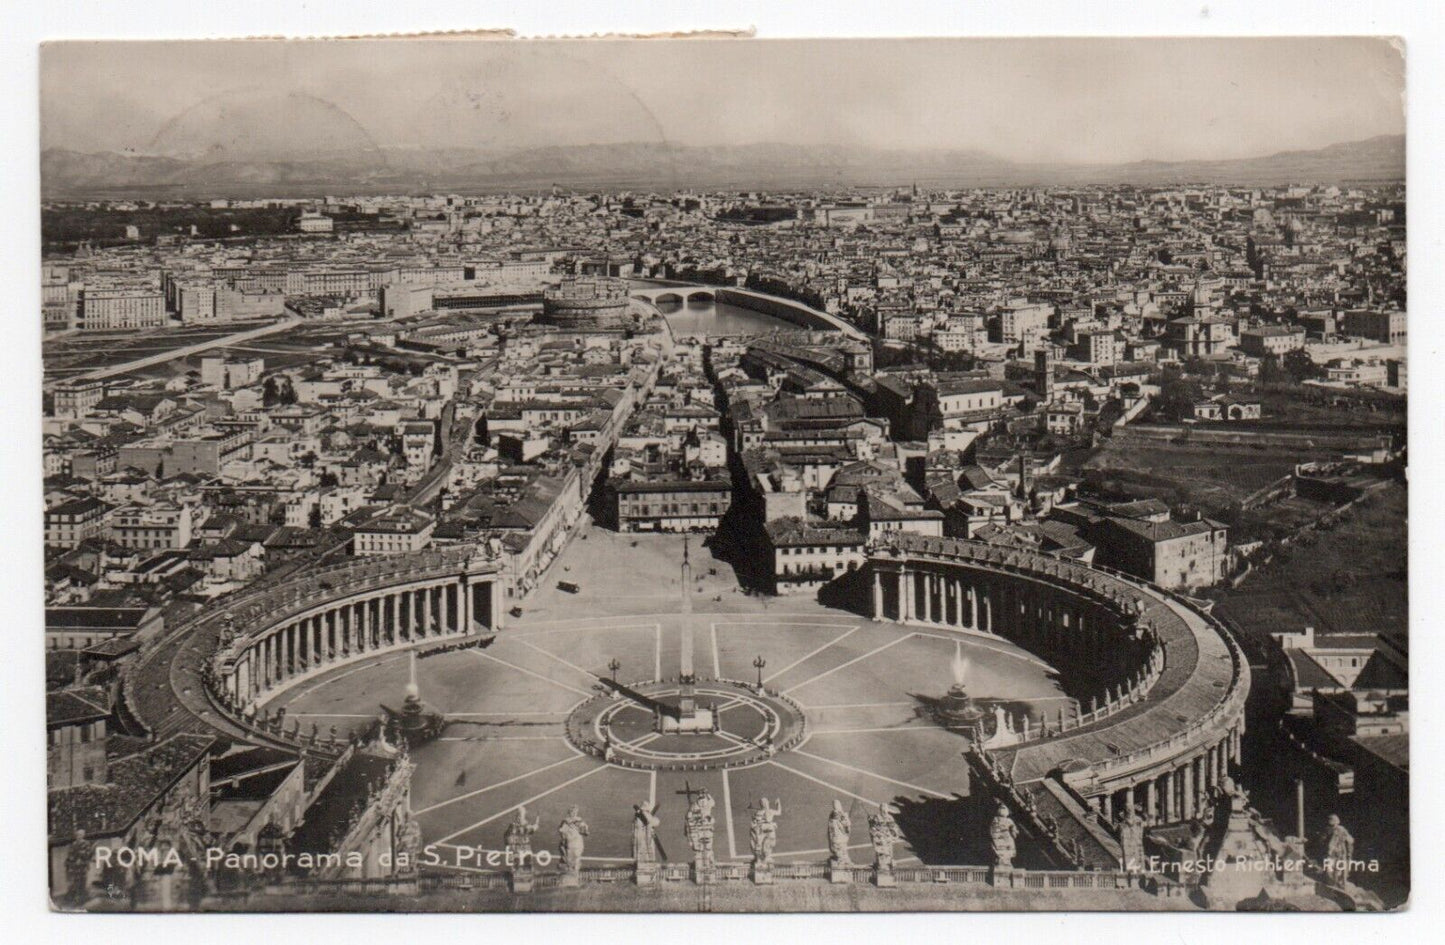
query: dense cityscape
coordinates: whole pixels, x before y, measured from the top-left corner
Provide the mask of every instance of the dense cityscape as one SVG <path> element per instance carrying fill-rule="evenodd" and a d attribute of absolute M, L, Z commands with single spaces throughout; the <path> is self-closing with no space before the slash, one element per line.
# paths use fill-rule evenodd
<path fill-rule="evenodd" d="M 1348 182 L 1273 186 L 1099 186 L 946 190 L 928 183 L 786 192 L 587 192 L 564 186 L 511 194 L 65 200 L 43 206 L 45 613 L 51 886 L 57 905 L 98 909 L 239 909 L 408 895 L 420 909 L 535 895 L 540 909 L 624 908 L 603 897 L 715 887 L 720 909 L 824 909 L 833 883 L 866 886 L 869 908 L 1078 908 L 1239 908 L 1392 909 L 1408 897 L 1408 659 L 1405 562 L 1407 322 L 1404 185 Z M 1190 870 L 1199 861 L 1267 864 L 1253 871 Z"/>

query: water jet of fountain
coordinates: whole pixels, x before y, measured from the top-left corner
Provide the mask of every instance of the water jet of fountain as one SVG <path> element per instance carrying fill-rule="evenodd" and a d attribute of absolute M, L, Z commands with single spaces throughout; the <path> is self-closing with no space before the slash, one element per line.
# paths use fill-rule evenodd
<path fill-rule="evenodd" d="M 969 664 L 967 659 L 963 656 L 961 648 L 961 642 L 956 641 L 956 646 L 955 653 L 951 662 L 951 669 L 954 683 L 958 686 L 962 686 L 965 680 Z"/>

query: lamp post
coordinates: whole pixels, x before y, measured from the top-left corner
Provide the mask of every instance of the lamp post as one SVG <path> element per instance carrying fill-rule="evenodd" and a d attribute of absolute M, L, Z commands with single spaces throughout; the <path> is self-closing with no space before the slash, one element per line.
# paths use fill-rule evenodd
<path fill-rule="evenodd" d="M 620 684 L 617 677 L 621 667 L 620 661 L 614 657 L 607 663 L 611 678 L 613 689 L 612 694 L 614 699 L 620 696 Z"/>
<path fill-rule="evenodd" d="M 752 664 L 757 670 L 757 683 L 756 688 L 760 693 L 763 688 L 763 681 L 762 672 L 768 662 L 759 654 L 753 661 Z"/>

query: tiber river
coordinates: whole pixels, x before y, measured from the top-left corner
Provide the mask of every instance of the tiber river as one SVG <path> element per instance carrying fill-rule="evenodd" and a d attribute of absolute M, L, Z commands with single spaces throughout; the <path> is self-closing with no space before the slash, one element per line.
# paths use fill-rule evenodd
<path fill-rule="evenodd" d="M 684 303 L 672 302 L 658 303 L 657 308 L 668 321 L 677 336 L 704 335 L 720 336 L 754 334 L 782 330 L 796 330 L 798 326 L 774 317 L 726 303 L 717 303 L 710 301 L 695 301 Z"/>

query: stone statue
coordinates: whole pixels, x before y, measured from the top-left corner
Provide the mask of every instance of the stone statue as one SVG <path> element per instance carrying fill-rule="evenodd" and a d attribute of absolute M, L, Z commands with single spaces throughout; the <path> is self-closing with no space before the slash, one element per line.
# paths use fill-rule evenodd
<path fill-rule="evenodd" d="M 1343 888 L 1347 883 L 1354 851 L 1354 838 L 1342 824 L 1338 814 L 1330 814 L 1327 820 L 1327 829 L 1325 835 L 1325 854 L 1323 866 L 1327 881 L 1332 885 Z"/>
<path fill-rule="evenodd" d="M 395 872 L 401 876 L 415 876 L 419 870 L 419 863 L 423 848 L 423 841 L 420 825 L 415 816 L 407 814 L 398 831 L 396 845 L 398 853 Z"/>
<path fill-rule="evenodd" d="M 72 905 L 83 906 L 89 898 L 89 873 L 94 852 L 94 843 L 87 839 L 86 830 L 76 828 L 72 843 L 65 857 L 64 866 L 67 882 L 67 896 Z"/>
<path fill-rule="evenodd" d="M 1231 777 L 1227 776 L 1222 780 L 1221 790 L 1230 800 L 1231 812 L 1243 812 L 1248 808 L 1249 793 L 1235 782 Z"/>
<path fill-rule="evenodd" d="M 697 864 L 701 868 L 711 868 L 714 860 L 713 842 L 715 829 L 715 819 L 712 813 L 716 802 L 704 787 L 693 801 L 686 815 L 684 832 Z"/>
<path fill-rule="evenodd" d="M 518 806 L 516 819 L 507 826 L 504 836 L 504 841 L 509 865 L 519 866 L 528 864 L 532 857 L 532 837 L 540 827 L 539 817 L 528 823 L 524 804 Z"/>
<path fill-rule="evenodd" d="M 995 865 L 1004 868 L 1011 868 L 1016 854 L 1016 841 L 1018 830 L 1005 804 L 999 804 L 995 814 L 990 823 L 989 829 L 991 849 Z"/>
<path fill-rule="evenodd" d="M 658 849 L 656 834 L 661 819 L 655 814 L 656 802 L 646 801 L 634 806 L 634 818 L 632 828 L 632 844 L 634 860 L 640 865 L 652 865 L 658 862 Z"/>
<path fill-rule="evenodd" d="M 563 872 L 576 874 L 580 869 L 586 837 L 589 836 L 589 825 L 581 818 L 578 806 L 571 806 L 558 828 L 559 838 L 559 857 Z"/>
<path fill-rule="evenodd" d="M 782 814 L 781 798 L 777 802 L 777 806 L 772 808 L 767 798 L 760 798 L 760 808 L 754 812 L 749 833 L 750 844 L 755 866 L 771 866 L 772 856 L 776 843 L 777 831 L 776 818 Z"/>
<path fill-rule="evenodd" d="M 852 823 L 850 816 L 840 800 L 835 799 L 828 819 L 827 834 L 830 863 L 835 867 L 847 867 L 852 865 L 848 847 L 850 839 Z"/>
<path fill-rule="evenodd" d="M 1145 823 L 1136 809 L 1130 809 L 1120 820 L 1117 828 L 1121 844 L 1125 869 L 1130 872 L 1143 871 L 1146 863 L 1144 844 Z"/>
<path fill-rule="evenodd" d="M 901 832 L 887 804 L 881 804 L 878 809 L 878 814 L 869 814 L 868 819 L 870 838 L 875 854 L 875 867 L 880 870 L 891 871 L 893 867 L 893 847 L 901 838 Z"/>

